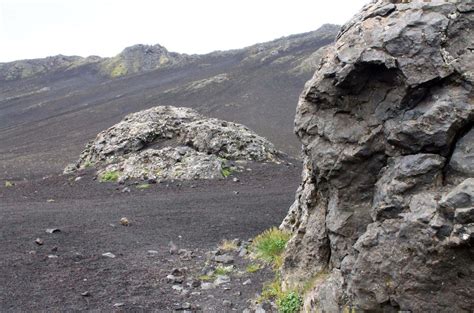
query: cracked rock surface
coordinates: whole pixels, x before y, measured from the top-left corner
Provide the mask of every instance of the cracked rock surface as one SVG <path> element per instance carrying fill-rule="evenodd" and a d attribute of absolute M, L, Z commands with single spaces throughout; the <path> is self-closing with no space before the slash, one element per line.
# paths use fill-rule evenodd
<path fill-rule="evenodd" d="M 474 5 L 471 1 L 415 0 L 405 4 L 379 0 L 368 4 L 342 28 L 333 47 L 328 49 L 312 79 L 308 82 L 300 98 L 295 121 L 295 131 L 303 145 L 304 168 L 296 199 L 281 227 L 292 231 L 294 235 L 289 242 L 282 271 L 284 288 L 293 288 L 313 281 L 310 292 L 305 294 L 305 310 L 330 313 L 351 307 L 364 311 L 396 312 L 400 310 L 440 312 L 472 312 L 474 308 L 474 248 L 474 208 L 473 204 L 474 170 L 474 99 L 473 94 L 474 72 Z"/>
<path fill-rule="evenodd" d="M 96 138 L 88 144 L 77 163 L 70 165 L 65 169 L 65 173 L 94 166 L 98 169 L 99 176 L 103 177 L 108 173 L 115 173 L 119 181 L 134 179 L 155 180 L 159 181 L 176 179 L 181 180 L 221 178 L 226 175 L 225 170 L 233 166 L 233 161 L 278 162 L 282 155 L 269 141 L 242 125 L 213 118 L 208 118 L 201 115 L 194 110 L 189 108 L 166 106 L 158 106 L 153 108 L 128 115 L 121 122 L 98 134 Z"/>

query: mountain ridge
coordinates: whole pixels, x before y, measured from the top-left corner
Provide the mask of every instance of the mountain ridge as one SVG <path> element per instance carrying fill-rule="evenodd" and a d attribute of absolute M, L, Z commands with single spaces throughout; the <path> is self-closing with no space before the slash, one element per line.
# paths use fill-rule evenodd
<path fill-rule="evenodd" d="M 146 51 L 147 46 L 140 46 L 130 49 L 118 58 L 107 60 L 106 66 L 97 57 L 89 57 L 89 62 L 73 57 L 60 56 L 47 59 L 46 65 L 38 64 L 38 72 L 27 66 L 27 74 L 37 73 L 21 79 L 2 80 L 0 86 L 0 174 L 11 179 L 60 173 L 66 164 L 72 162 L 84 147 L 96 134 L 120 121 L 125 115 L 160 105 L 166 105 L 192 108 L 204 115 L 246 125 L 257 133 L 267 138 L 280 150 L 292 156 L 299 156 L 300 145 L 293 133 L 293 119 L 298 96 L 305 83 L 312 75 L 320 59 L 320 48 L 332 43 L 340 28 L 336 26 L 326 26 L 318 30 L 230 51 L 220 51 L 198 56 L 190 56 L 180 61 L 149 70 L 160 58 L 154 58 L 150 63 L 145 59 L 140 59 L 139 66 L 133 67 L 133 57 L 127 57 L 128 53 L 134 54 L 136 49 Z M 108 76 L 121 64 L 125 64 L 127 68 L 126 75 Z M 56 70 L 50 70 L 59 64 L 72 61 L 79 63 L 73 66 L 61 66 Z M 21 67 L 16 66 L 17 73 L 22 73 Z"/>

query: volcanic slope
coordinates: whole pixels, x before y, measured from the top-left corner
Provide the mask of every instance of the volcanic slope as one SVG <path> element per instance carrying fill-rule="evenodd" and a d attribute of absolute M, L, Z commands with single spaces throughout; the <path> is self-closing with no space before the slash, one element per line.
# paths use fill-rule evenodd
<path fill-rule="evenodd" d="M 296 101 L 303 85 L 311 76 L 320 57 L 320 48 L 333 42 L 340 27 L 333 25 L 325 25 L 316 31 L 283 38 L 238 50 L 211 53 L 204 55 L 186 55 L 169 52 L 163 47 L 139 45 L 127 48 L 114 58 L 57 56 L 44 59 L 20 61 L 0 64 L 0 176 L 13 180 L 38 177 L 61 172 L 66 164 L 74 160 L 89 140 L 99 132 L 118 122 L 124 115 L 159 105 L 168 105 L 190 107 L 205 115 L 241 123 L 272 141 L 278 149 L 296 157 L 299 153 L 300 145 L 293 134 L 293 123 Z"/>

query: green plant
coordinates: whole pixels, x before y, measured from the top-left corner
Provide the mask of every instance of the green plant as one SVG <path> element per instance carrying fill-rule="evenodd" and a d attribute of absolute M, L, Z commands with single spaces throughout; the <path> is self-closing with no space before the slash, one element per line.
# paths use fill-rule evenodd
<path fill-rule="evenodd" d="M 219 266 L 215 269 L 214 274 L 215 275 L 226 275 L 232 272 L 233 269 L 232 266 L 227 267 Z"/>
<path fill-rule="evenodd" d="M 119 176 L 119 172 L 117 171 L 107 171 L 101 175 L 100 180 L 103 182 L 114 182 L 118 180 Z"/>
<path fill-rule="evenodd" d="M 93 166 L 93 163 L 90 161 L 86 161 L 84 164 L 84 168 L 89 168 Z"/>
<path fill-rule="evenodd" d="M 222 176 L 225 178 L 226 178 L 231 175 L 233 171 L 232 170 L 230 167 L 222 166 L 221 171 Z"/>
<path fill-rule="evenodd" d="M 287 243 L 290 238 L 290 233 L 286 231 L 281 230 L 275 227 L 266 230 L 255 238 L 252 243 L 251 248 L 257 258 L 261 259 L 267 262 L 273 263 L 277 267 L 281 266 L 282 261 L 282 255 Z"/>
<path fill-rule="evenodd" d="M 281 288 L 281 282 L 278 274 L 274 279 L 273 281 L 265 283 L 263 287 L 262 292 L 259 299 L 259 303 L 265 300 L 275 299 L 278 299 L 284 296 L 284 294 Z"/>
<path fill-rule="evenodd" d="M 249 273 L 254 273 L 260 270 L 261 269 L 261 265 L 257 264 L 251 264 L 246 267 L 246 272 Z"/>
<path fill-rule="evenodd" d="M 233 251 L 237 250 L 238 246 L 236 242 L 234 241 L 228 240 L 224 240 L 220 243 L 219 248 L 220 250 L 228 252 L 229 251 Z"/>
<path fill-rule="evenodd" d="M 294 313 L 299 312 L 302 305 L 302 299 L 300 295 L 298 293 L 294 292 L 288 292 L 290 293 L 286 293 L 283 297 L 278 298 L 276 302 L 278 308 L 280 313 Z"/>
<path fill-rule="evenodd" d="M 213 276 L 209 275 L 202 275 L 198 277 L 200 279 L 198 280 L 205 281 L 211 281 L 215 278 Z"/>
<path fill-rule="evenodd" d="M 5 187 L 12 187 L 15 185 L 13 183 L 9 181 L 5 181 Z"/>

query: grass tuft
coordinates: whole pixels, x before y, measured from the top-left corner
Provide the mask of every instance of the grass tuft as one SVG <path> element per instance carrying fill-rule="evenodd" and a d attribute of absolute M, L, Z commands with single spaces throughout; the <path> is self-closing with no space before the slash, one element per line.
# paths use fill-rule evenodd
<path fill-rule="evenodd" d="M 220 244 L 218 248 L 219 248 L 219 250 L 227 252 L 232 251 L 234 251 L 238 249 L 238 246 L 236 242 L 232 240 L 223 240 Z"/>
<path fill-rule="evenodd" d="M 252 252 L 255 253 L 256 257 L 266 262 L 273 263 L 275 267 L 279 268 L 281 265 L 283 259 L 282 256 L 287 243 L 290 238 L 290 233 L 279 229 L 274 227 L 265 231 L 261 234 L 256 237 L 253 241 L 251 247 Z"/>
<path fill-rule="evenodd" d="M 107 171 L 101 175 L 100 180 L 103 182 L 115 182 L 118 180 L 119 176 L 119 172 L 117 171 Z"/>
<path fill-rule="evenodd" d="M 231 168 L 227 167 L 222 167 L 221 169 L 221 173 L 224 178 L 226 178 L 231 175 L 233 171 L 232 170 Z"/>
<path fill-rule="evenodd" d="M 262 268 L 261 265 L 257 264 L 251 264 L 246 267 L 246 272 L 249 273 L 254 273 L 258 271 Z"/>

